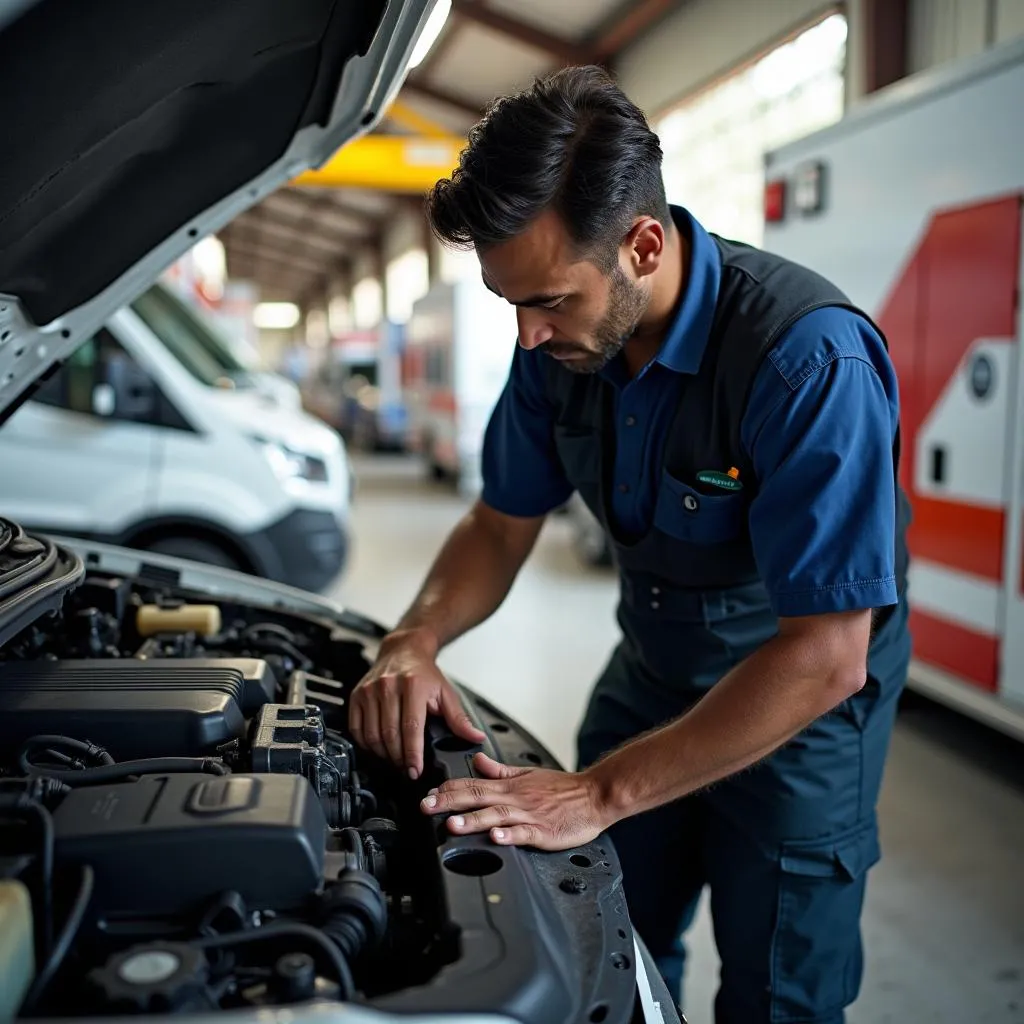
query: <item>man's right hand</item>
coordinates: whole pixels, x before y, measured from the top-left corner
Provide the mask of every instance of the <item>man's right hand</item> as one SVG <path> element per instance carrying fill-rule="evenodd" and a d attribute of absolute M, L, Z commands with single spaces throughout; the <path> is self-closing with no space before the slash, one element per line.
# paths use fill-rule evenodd
<path fill-rule="evenodd" d="M 355 742 L 407 771 L 411 779 L 418 779 L 422 773 L 424 739 L 427 714 L 440 715 L 455 734 L 470 742 L 482 743 L 486 735 L 473 725 L 455 689 L 436 666 L 437 644 L 427 633 L 415 630 L 392 633 L 383 641 L 375 664 L 353 691 L 349 711 L 349 728 Z"/>

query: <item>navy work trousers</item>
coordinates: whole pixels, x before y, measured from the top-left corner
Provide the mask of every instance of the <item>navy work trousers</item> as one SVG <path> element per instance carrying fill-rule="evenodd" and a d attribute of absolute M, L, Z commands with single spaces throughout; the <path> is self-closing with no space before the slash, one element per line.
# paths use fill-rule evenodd
<path fill-rule="evenodd" d="M 625 892 L 633 924 L 649 948 L 671 992 L 681 994 L 685 957 L 684 938 L 705 885 L 709 887 L 715 939 L 722 965 L 715 1011 L 716 1024 L 842 1023 L 845 1009 L 858 994 L 863 966 L 860 920 L 868 869 L 880 858 L 876 806 L 890 735 L 909 660 L 906 604 L 901 602 L 877 633 L 871 647 L 866 687 L 758 765 L 687 798 L 620 822 L 610 831 L 623 867 Z M 579 766 L 584 767 L 627 740 L 683 713 L 764 636 L 764 610 L 729 624 L 729 644 L 700 624 L 682 625 L 675 638 L 688 669 L 669 683 L 654 675 L 627 641 L 619 644 L 596 685 L 578 737 Z"/>

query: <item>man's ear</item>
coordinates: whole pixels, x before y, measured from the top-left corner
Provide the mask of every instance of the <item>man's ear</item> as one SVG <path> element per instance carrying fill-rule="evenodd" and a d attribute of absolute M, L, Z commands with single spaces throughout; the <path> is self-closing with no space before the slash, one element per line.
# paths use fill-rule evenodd
<path fill-rule="evenodd" d="M 636 277 L 640 278 L 648 276 L 657 270 L 664 256 L 666 237 L 664 227 L 655 217 L 642 217 L 636 221 L 624 240 L 623 244 L 627 257 Z"/>

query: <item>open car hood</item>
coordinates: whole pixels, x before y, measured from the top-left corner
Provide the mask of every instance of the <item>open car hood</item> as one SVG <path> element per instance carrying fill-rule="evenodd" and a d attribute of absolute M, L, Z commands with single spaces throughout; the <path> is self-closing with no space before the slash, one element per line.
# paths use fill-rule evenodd
<path fill-rule="evenodd" d="M 373 127 L 401 84 L 414 44 L 436 0 L 136 0 L 91 0 L 90 4 L 43 0 L 17 0 L 0 11 L 0 117 L 8 142 L 0 169 L 0 423 L 116 309 L 133 299 L 183 252 L 305 169 L 320 165 L 347 141 Z"/>

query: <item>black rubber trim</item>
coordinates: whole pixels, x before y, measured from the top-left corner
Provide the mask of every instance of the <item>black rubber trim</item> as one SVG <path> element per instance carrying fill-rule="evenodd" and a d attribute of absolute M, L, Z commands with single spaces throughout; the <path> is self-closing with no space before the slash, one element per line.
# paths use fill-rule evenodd
<path fill-rule="evenodd" d="M 56 612 L 61 608 L 65 595 L 83 580 L 85 572 L 84 563 L 76 553 L 54 545 L 55 559 L 44 576 L 34 579 L 25 587 L 0 598 L 0 647 L 46 613 Z"/>
<path fill-rule="evenodd" d="M 271 579 L 313 592 L 321 592 L 337 577 L 346 564 L 348 552 L 348 536 L 332 513 L 320 510 L 296 509 L 265 529 L 240 537 L 247 550 L 257 553 L 259 564 L 269 567 L 261 574 Z"/>

